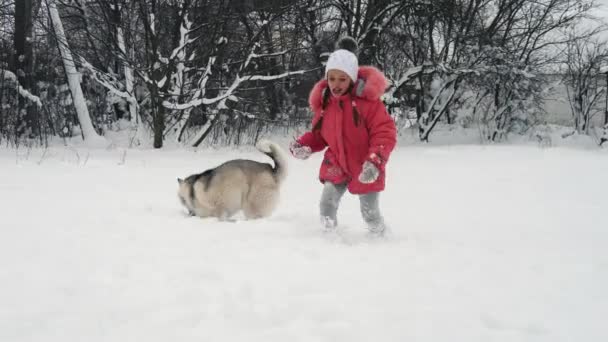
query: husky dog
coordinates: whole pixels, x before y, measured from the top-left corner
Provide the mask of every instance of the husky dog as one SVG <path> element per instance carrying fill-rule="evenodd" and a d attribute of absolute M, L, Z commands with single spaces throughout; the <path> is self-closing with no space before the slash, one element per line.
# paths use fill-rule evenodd
<path fill-rule="evenodd" d="M 232 160 L 198 174 L 191 175 L 185 179 L 178 178 L 178 196 L 181 202 L 188 210 L 190 215 L 202 217 L 216 217 L 222 220 L 227 220 L 241 209 L 247 219 L 252 219 L 266 217 L 272 213 L 278 202 L 280 186 L 287 175 L 287 158 L 283 150 L 275 143 L 265 140 L 261 140 L 256 144 L 256 148 L 273 159 L 275 165 L 242 159 Z"/>

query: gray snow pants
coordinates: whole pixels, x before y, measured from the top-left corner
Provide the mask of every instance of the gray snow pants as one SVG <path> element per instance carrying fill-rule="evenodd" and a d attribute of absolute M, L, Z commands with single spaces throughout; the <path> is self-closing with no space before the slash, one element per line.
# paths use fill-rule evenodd
<path fill-rule="evenodd" d="M 347 184 L 334 184 L 330 182 L 325 182 L 320 202 L 320 214 L 323 225 L 325 229 L 330 230 L 337 226 L 337 212 L 340 201 L 347 188 Z M 367 224 L 370 231 L 380 233 L 384 231 L 385 227 L 384 221 L 379 208 L 379 191 L 359 195 L 360 203 L 360 209 L 362 217 Z"/>

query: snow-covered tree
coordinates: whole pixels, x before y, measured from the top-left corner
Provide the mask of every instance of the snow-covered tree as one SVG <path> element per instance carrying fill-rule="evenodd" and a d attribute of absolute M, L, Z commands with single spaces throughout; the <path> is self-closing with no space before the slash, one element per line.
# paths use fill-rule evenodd
<path fill-rule="evenodd" d="M 361 64 L 371 65 L 376 64 L 378 56 L 380 38 L 396 19 L 407 7 L 415 4 L 415 1 L 393 0 L 338 0 L 329 2 L 339 15 L 338 33 L 344 30 L 346 34 L 356 39 L 359 45 L 359 60 Z"/>
<path fill-rule="evenodd" d="M 73 58 L 76 72 L 81 72 L 82 96 L 87 97 L 92 123 L 102 130 L 121 118 L 129 117 L 138 133 L 153 134 L 155 147 L 160 147 L 170 135 L 183 144 L 198 145 L 209 136 L 215 140 L 252 129 L 256 121 L 254 135 L 268 125 L 295 125 L 308 120 L 307 96 L 313 84 L 323 73 L 323 61 L 339 36 L 353 35 L 360 46 L 359 63 L 378 66 L 387 74 L 392 84 L 385 97 L 391 111 L 415 118 L 420 139 L 427 141 L 440 121 L 449 124 L 478 120 L 486 139 L 498 140 L 516 128 L 526 129 L 540 118 L 544 78 L 540 76 L 547 66 L 555 65 L 561 50 L 570 39 L 559 34 L 565 28 L 574 26 L 594 8 L 596 0 L 298 0 L 282 1 L 148 0 L 54 0 L 68 38 L 70 58 L 58 58 L 48 53 L 58 43 L 55 35 L 38 34 L 33 49 L 34 60 L 44 60 L 32 74 L 41 88 L 38 92 L 21 83 L 30 93 L 40 93 L 40 101 L 61 102 L 63 92 L 48 85 L 54 83 L 63 89 L 64 77 L 57 74 L 59 63 Z M 70 111 L 50 110 L 46 104 L 42 128 L 54 134 L 74 120 Z M 1 38 L 0 62 L 12 61 L 0 67 L 20 76 L 12 67 L 15 53 L 9 51 L 14 41 L 29 36 L 17 32 L 16 27 Z M 17 6 L 37 3 L 41 0 L 18 2 L 0 0 L 0 25 L 12 29 Z M 10 100 L 24 101 L 11 84 L 7 89 Z M 17 115 L 3 111 L 0 122 L 13 122 Z M 47 21 L 34 23 L 34 29 L 49 28 Z M 220 132 L 220 122 L 229 127 Z M 302 70 L 313 71 L 301 76 Z"/>
<path fill-rule="evenodd" d="M 52 23 L 57 42 L 62 59 L 72 97 L 82 131 L 83 139 L 88 143 L 96 145 L 105 145 L 105 140 L 95 130 L 93 126 L 82 90 L 80 82 L 80 74 L 77 69 L 64 31 L 63 24 L 56 5 L 55 1 L 52 0 L 48 2 L 48 8 L 50 19 Z"/>
<path fill-rule="evenodd" d="M 596 40 L 591 36 L 581 39 L 572 39 L 567 46 L 565 61 L 565 77 L 564 81 L 567 86 L 568 92 L 568 97 L 573 117 L 573 123 L 575 131 L 580 134 L 588 134 L 591 127 L 591 121 L 594 116 L 603 110 L 599 107 L 600 100 L 603 99 L 606 93 L 606 84 L 602 72 L 602 67 L 608 63 L 608 45 L 604 42 Z"/>
<path fill-rule="evenodd" d="M 198 0 L 168 2 L 148 0 L 138 0 L 127 6 L 118 7 L 111 3 L 103 5 L 106 11 L 135 10 L 130 13 L 122 13 L 121 17 L 139 17 L 139 26 L 135 31 L 122 20 L 112 39 L 114 47 L 112 54 L 124 65 L 125 77 L 118 77 L 93 65 L 81 57 L 81 63 L 100 84 L 104 85 L 109 91 L 134 103 L 133 82 L 146 90 L 139 102 L 142 119 L 152 127 L 155 147 L 161 147 L 165 136 L 171 130 L 175 130 L 180 141 L 183 137 L 194 108 L 204 107 L 206 115 L 205 124 L 189 143 L 195 145 L 199 144 L 215 121 L 217 111 L 225 109 L 227 100 L 236 101 L 238 88 L 256 81 L 270 81 L 301 73 L 301 71 L 280 70 L 276 67 L 265 65 L 264 60 L 282 58 L 288 51 L 278 51 L 268 47 L 273 37 L 267 28 L 283 15 L 282 11 L 267 12 L 264 16 L 253 8 L 249 10 L 240 9 L 236 16 L 229 17 L 236 10 L 228 3 Z M 131 48 L 131 52 L 126 52 L 126 44 Z M 260 44 L 266 36 L 266 44 Z M 244 34 L 248 39 L 241 40 Z"/>
<path fill-rule="evenodd" d="M 605 124 L 603 128 L 603 133 L 600 139 L 600 146 L 601 146 L 608 141 L 608 124 Z"/>
<path fill-rule="evenodd" d="M 443 99 L 452 102 L 462 102 L 458 93 L 452 94 L 451 83 L 467 74 L 459 88 L 477 92 L 477 96 L 469 97 L 469 101 L 474 101 L 474 111 L 480 106 L 486 107 L 482 111 L 491 111 L 482 116 L 490 131 L 486 136 L 492 140 L 500 139 L 513 125 L 514 121 L 531 122 L 524 114 L 537 112 L 542 92 L 542 78 L 535 77 L 544 65 L 554 62 L 556 48 L 565 43 L 568 39 L 559 39 L 560 30 L 575 24 L 583 18 L 595 5 L 594 1 L 548 0 L 535 1 L 519 0 L 468 0 L 464 1 L 415 1 L 405 9 L 390 32 L 393 40 L 400 40 L 393 52 L 387 50 L 387 58 L 384 62 L 394 83 L 390 93 L 396 101 L 411 101 L 413 95 L 421 132 L 420 137 L 425 140 L 434 126 L 434 114 L 438 100 Z M 448 103 L 438 108 L 450 109 L 453 105 Z M 440 99 L 432 90 L 441 89 Z M 443 79 L 444 84 L 435 84 Z M 448 111 L 438 111 L 439 115 Z M 400 63 L 404 59 L 408 63 Z"/>

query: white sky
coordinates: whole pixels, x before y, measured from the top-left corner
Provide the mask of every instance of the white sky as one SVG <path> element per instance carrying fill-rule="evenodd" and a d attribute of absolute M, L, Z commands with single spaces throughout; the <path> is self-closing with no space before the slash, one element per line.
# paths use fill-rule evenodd
<path fill-rule="evenodd" d="M 592 14 L 603 20 L 607 23 L 608 23 L 608 0 L 597 0 L 595 1 L 599 4 L 599 8 L 593 11 Z M 608 39 L 608 32 L 601 35 L 606 39 Z"/>
<path fill-rule="evenodd" d="M 600 6 L 599 12 L 601 12 L 600 16 L 607 17 L 608 17 L 608 0 L 597 0 L 596 2 L 601 5 Z"/>

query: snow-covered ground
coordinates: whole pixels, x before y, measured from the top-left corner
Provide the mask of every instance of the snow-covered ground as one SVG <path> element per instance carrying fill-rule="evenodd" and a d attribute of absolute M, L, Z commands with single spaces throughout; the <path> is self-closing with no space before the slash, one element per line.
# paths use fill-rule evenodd
<path fill-rule="evenodd" d="M 176 196 L 176 178 L 209 168 L 231 158 L 267 159 L 253 149 L 149 150 L 91 150 L 57 147 L 46 150 L 0 149 L 0 341 L 114 341 L 350 341 L 607 341 L 605 321 L 608 316 L 608 233 L 608 152 L 597 150 L 511 146 L 400 146 L 389 164 L 388 187 L 381 197 L 381 206 L 394 234 L 389 240 L 367 240 L 356 197 L 346 195 L 339 213 L 343 239 L 328 239 L 318 230 L 317 209 L 321 187 L 316 180 L 320 154 L 307 161 L 293 161 L 278 210 L 269 219 L 231 223 L 187 217 Z"/>

